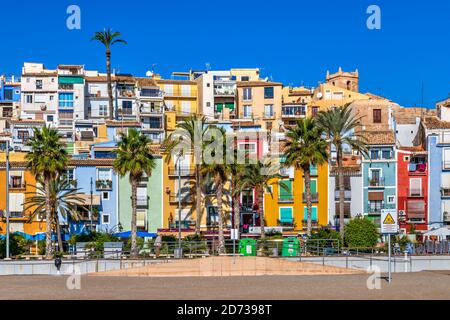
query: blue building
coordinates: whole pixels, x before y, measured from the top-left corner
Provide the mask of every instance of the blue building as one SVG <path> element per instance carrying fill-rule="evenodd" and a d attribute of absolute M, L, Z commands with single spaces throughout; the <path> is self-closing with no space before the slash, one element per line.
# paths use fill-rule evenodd
<path fill-rule="evenodd" d="M 95 158 L 87 159 L 78 159 L 75 157 L 70 162 L 65 174 L 67 178 L 79 191 L 84 201 L 77 209 L 79 220 L 70 219 L 66 222 L 68 225 L 70 233 L 80 233 L 87 230 L 93 230 L 107 232 L 116 232 L 119 230 L 118 209 L 118 179 L 116 174 L 113 169 L 113 163 L 114 159 L 99 159 Z"/>
<path fill-rule="evenodd" d="M 364 157 L 362 162 L 363 182 L 363 205 L 364 215 L 373 221 L 380 226 L 381 209 L 397 209 L 396 201 L 397 197 L 397 177 L 396 168 L 397 162 L 395 148 L 395 137 L 393 131 L 380 131 L 378 132 L 368 132 L 365 134 L 368 145 L 368 156 Z"/>
<path fill-rule="evenodd" d="M 432 118 L 426 118 L 423 124 L 426 141 L 426 145 L 429 156 L 428 158 L 429 178 L 428 182 L 429 194 L 428 213 L 429 229 L 437 228 L 450 225 L 450 122 L 441 120 L 438 118 L 434 117 Z"/>
<path fill-rule="evenodd" d="M 9 119 L 14 116 L 18 116 L 19 106 L 21 98 L 21 88 L 20 79 L 13 77 L 8 78 L 1 75 L 0 80 L 0 119 Z"/>

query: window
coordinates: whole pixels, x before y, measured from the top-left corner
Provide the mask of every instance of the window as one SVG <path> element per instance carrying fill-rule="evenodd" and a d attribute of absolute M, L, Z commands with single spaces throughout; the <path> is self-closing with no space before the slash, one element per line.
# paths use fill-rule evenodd
<path fill-rule="evenodd" d="M 107 105 L 99 105 L 99 116 L 107 116 L 108 114 L 108 109 Z"/>
<path fill-rule="evenodd" d="M 382 157 L 383 159 L 387 159 L 387 160 L 391 159 L 391 151 L 389 150 L 383 150 L 382 153 Z"/>
<path fill-rule="evenodd" d="M 313 117 L 317 116 L 319 109 L 319 107 L 315 106 L 313 106 L 312 109 L 312 117 Z"/>
<path fill-rule="evenodd" d="M 248 105 L 244 105 L 244 118 L 248 118 L 252 117 L 252 106 Z"/>
<path fill-rule="evenodd" d="M 383 201 L 379 200 L 375 200 L 373 201 L 369 201 L 369 212 L 372 213 L 381 213 L 381 211 L 383 208 Z"/>
<path fill-rule="evenodd" d="M 52 95 L 50 95 L 49 98 L 50 101 L 53 101 L 54 100 L 54 96 Z"/>
<path fill-rule="evenodd" d="M 370 152 L 370 156 L 371 160 L 378 160 L 379 158 L 379 150 L 371 150 Z"/>
<path fill-rule="evenodd" d="M 19 130 L 17 133 L 17 138 L 23 142 L 21 143 L 27 143 L 29 139 L 29 132 L 25 130 Z"/>
<path fill-rule="evenodd" d="M 270 118 L 273 117 L 273 105 L 267 105 L 263 106 L 265 107 L 264 111 L 264 115 L 266 118 Z"/>
<path fill-rule="evenodd" d="M 36 90 L 41 90 L 43 88 L 43 84 L 42 80 L 36 80 Z"/>
<path fill-rule="evenodd" d="M 395 196 L 393 195 L 389 195 L 391 196 L 387 196 L 387 203 L 390 204 L 395 204 L 396 200 L 395 202 Z"/>
<path fill-rule="evenodd" d="M 292 181 L 290 180 L 281 180 L 279 184 L 279 200 L 282 201 L 291 201 L 293 200 L 293 196 Z M 281 182 L 284 184 L 284 188 L 282 187 Z"/>
<path fill-rule="evenodd" d="M 250 77 L 249 79 L 249 76 L 241 76 L 241 81 L 249 81 Z"/>
<path fill-rule="evenodd" d="M 209 206 L 207 212 L 207 225 L 210 225 L 208 226 L 214 225 L 218 223 L 218 208 L 213 206 Z"/>
<path fill-rule="evenodd" d="M 109 192 L 102 192 L 102 199 L 105 200 L 109 200 Z"/>
<path fill-rule="evenodd" d="M 59 96 L 59 107 L 69 107 L 69 108 L 74 106 L 74 101 L 73 103 L 74 97 L 73 93 L 60 93 Z"/>
<path fill-rule="evenodd" d="M 109 169 L 97 169 L 97 179 L 100 180 L 111 180 L 111 170 Z"/>
<path fill-rule="evenodd" d="M 167 96 L 173 96 L 173 85 L 171 84 L 166 84 L 164 87 L 164 91 Z"/>
<path fill-rule="evenodd" d="M 48 115 L 47 118 L 47 122 L 53 122 L 54 120 L 54 116 L 52 115 Z"/>
<path fill-rule="evenodd" d="M 373 122 L 376 123 L 380 123 L 382 122 L 381 115 L 381 109 L 373 109 Z"/>
<path fill-rule="evenodd" d="M 273 99 L 274 97 L 274 87 L 264 87 L 264 98 L 267 99 Z"/>
<path fill-rule="evenodd" d="M 251 190 L 243 190 L 241 196 L 241 203 L 243 207 L 248 208 L 253 208 L 254 201 L 253 196 L 253 191 Z"/>
<path fill-rule="evenodd" d="M 252 100 L 252 88 L 244 88 L 243 91 L 243 100 L 246 101 Z"/>
<path fill-rule="evenodd" d="M 102 224 L 109 224 L 110 222 L 110 215 L 108 214 L 103 213 L 102 216 Z"/>
<path fill-rule="evenodd" d="M 132 101 L 122 101 L 122 114 L 127 115 L 131 115 L 132 113 Z"/>
<path fill-rule="evenodd" d="M 311 219 L 313 222 L 317 222 L 318 221 L 317 212 L 317 207 L 311 207 Z M 308 215 L 308 209 L 306 205 L 304 208 L 304 213 L 303 220 L 305 220 L 306 222 Z"/>
<path fill-rule="evenodd" d="M 190 85 L 183 85 L 181 86 L 182 96 L 187 96 L 188 98 L 191 94 L 191 89 Z"/>
<path fill-rule="evenodd" d="M 31 95 L 27 95 L 25 96 L 26 102 L 27 103 L 33 103 L 33 96 Z"/>
<path fill-rule="evenodd" d="M 5 89 L 4 92 L 4 100 L 13 100 L 13 89 Z"/>
<path fill-rule="evenodd" d="M 279 219 L 281 223 L 292 223 L 293 221 L 293 211 L 292 207 L 287 207 L 289 208 L 283 207 L 285 208 L 281 207 L 283 208 L 279 208 Z"/>
<path fill-rule="evenodd" d="M 69 183 L 73 181 L 74 179 L 74 169 L 66 169 L 62 174 L 62 179 L 65 181 L 69 182 Z"/>
<path fill-rule="evenodd" d="M 413 178 L 415 179 L 410 179 L 409 183 L 410 187 L 409 195 L 412 196 L 422 196 L 422 179 L 420 178 Z"/>

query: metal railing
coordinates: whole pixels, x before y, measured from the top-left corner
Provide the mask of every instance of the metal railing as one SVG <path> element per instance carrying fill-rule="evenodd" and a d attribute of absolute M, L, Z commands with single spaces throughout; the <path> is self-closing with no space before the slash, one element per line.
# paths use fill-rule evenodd
<path fill-rule="evenodd" d="M 316 203 L 320 202 L 319 201 L 319 194 L 317 193 L 311 193 L 311 202 Z M 307 194 L 305 193 L 303 193 L 302 196 L 303 203 L 306 203 L 307 201 Z"/>
<path fill-rule="evenodd" d="M 180 168 L 170 167 L 168 169 L 168 175 L 171 176 L 178 176 L 179 174 L 182 176 L 190 176 L 195 174 L 195 168 L 193 168 L 186 166 L 181 166 Z"/>
<path fill-rule="evenodd" d="M 96 183 L 96 189 L 99 190 L 111 190 L 112 188 L 112 180 L 97 180 Z"/>
<path fill-rule="evenodd" d="M 385 180 L 382 176 L 382 178 L 368 178 L 368 181 L 369 187 L 375 187 L 373 188 L 384 187 L 385 185 Z"/>

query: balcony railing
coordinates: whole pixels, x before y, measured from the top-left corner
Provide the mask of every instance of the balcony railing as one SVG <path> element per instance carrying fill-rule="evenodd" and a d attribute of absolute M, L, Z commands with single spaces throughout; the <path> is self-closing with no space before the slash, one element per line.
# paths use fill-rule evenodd
<path fill-rule="evenodd" d="M 262 115 L 264 119 L 275 119 L 276 117 L 276 112 L 263 112 L 263 114 Z"/>
<path fill-rule="evenodd" d="M 423 164 L 410 163 L 408 167 L 409 174 L 412 175 L 426 175 L 427 169 L 427 164 L 423 163 Z"/>
<path fill-rule="evenodd" d="M 99 190 L 112 190 L 112 180 L 97 180 L 96 183 L 96 189 Z"/>
<path fill-rule="evenodd" d="M 419 188 L 414 189 L 408 188 L 407 191 L 408 197 L 419 197 L 419 198 L 424 196 L 423 191 L 423 189 Z"/>
<path fill-rule="evenodd" d="M 306 108 L 304 107 L 282 107 L 282 117 L 285 118 L 298 118 L 305 117 L 306 115 Z"/>
<path fill-rule="evenodd" d="M 311 193 L 311 202 L 314 203 L 318 203 L 319 201 L 319 194 L 317 193 Z M 306 203 L 307 201 L 307 194 L 305 193 L 302 194 L 303 203 Z"/>
<path fill-rule="evenodd" d="M 24 218 L 24 216 L 25 216 L 23 212 L 10 212 L 10 218 L 15 218 L 17 219 Z"/>
<path fill-rule="evenodd" d="M 218 89 L 220 88 L 215 88 L 214 91 L 214 96 L 221 96 L 234 97 L 236 94 L 236 90 L 233 88 L 226 88 Z"/>
<path fill-rule="evenodd" d="M 368 211 L 368 213 L 374 215 L 374 214 L 377 215 L 381 214 L 381 212 L 385 207 L 386 206 L 383 205 L 374 207 L 369 206 Z"/>
<path fill-rule="evenodd" d="M 141 114 L 149 113 L 152 114 L 163 114 L 164 110 L 162 106 L 157 106 L 153 107 L 147 106 L 141 106 L 139 110 Z"/>
<path fill-rule="evenodd" d="M 280 195 L 278 199 L 278 202 L 281 203 L 290 203 L 294 201 L 294 196 L 292 195 Z"/>
<path fill-rule="evenodd" d="M 385 179 L 383 178 L 369 178 L 368 181 L 369 187 L 374 188 L 381 188 L 385 186 Z"/>
<path fill-rule="evenodd" d="M 148 196 L 138 196 L 136 200 L 137 200 L 137 206 L 140 207 L 147 207 L 148 205 Z"/>
<path fill-rule="evenodd" d="M 178 195 L 170 196 L 169 199 L 170 203 L 178 203 L 180 198 L 181 203 L 193 203 L 193 197 L 189 194 L 187 195 L 181 195 L 181 197 L 176 196 Z"/>
<path fill-rule="evenodd" d="M 349 190 L 345 190 L 344 193 L 344 201 L 351 201 L 352 197 L 351 196 L 351 191 Z M 340 192 L 339 190 L 335 190 L 335 201 L 339 201 L 340 199 Z"/>
<path fill-rule="evenodd" d="M 10 181 L 9 184 L 9 189 L 25 189 L 26 187 L 26 182 L 24 181 Z"/>
<path fill-rule="evenodd" d="M 195 172 L 194 168 L 181 166 L 180 168 L 173 167 L 169 167 L 168 171 L 168 175 L 171 176 L 178 176 L 180 173 L 180 176 L 191 176 L 195 174 Z"/>

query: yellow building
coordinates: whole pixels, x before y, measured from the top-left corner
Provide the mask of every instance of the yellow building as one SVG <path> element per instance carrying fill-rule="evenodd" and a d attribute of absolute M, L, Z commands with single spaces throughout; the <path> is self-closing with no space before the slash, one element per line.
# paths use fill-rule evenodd
<path fill-rule="evenodd" d="M 164 99 L 164 103 L 169 111 L 172 110 L 176 112 L 177 119 L 181 119 L 198 113 L 198 95 L 197 84 L 195 81 L 187 80 L 168 80 L 160 79 L 156 81 L 158 85 L 163 92 Z"/>
<path fill-rule="evenodd" d="M 241 81 L 237 82 L 237 92 L 238 118 L 240 119 L 251 120 L 260 125 L 263 130 L 279 129 L 276 126 L 277 120 L 281 120 L 282 92 L 283 85 L 280 83 L 265 81 Z"/>
<path fill-rule="evenodd" d="M 280 187 L 278 182 L 275 182 L 272 187 L 272 197 L 269 192 L 264 194 L 264 209 L 267 226 L 278 226 L 293 227 L 294 230 L 301 232 L 306 230 L 307 211 L 306 198 L 303 173 L 302 170 L 296 170 L 290 168 L 282 171 L 285 178 L 282 180 L 289 189 L 289 191 Z M 324 226 L 328 224 L 328 164 L 311 169 L 312 214 L 313 227 Z"/>
<path fill-rule="evenodd" d="M 45 220 L 37 216 L 30 222 L 31 210 L 24 210 L 24 204 L 27 198 L 32 197 L 32 193 L 36 193 L 36 181 L 34 176 L 27 168 L 25 157 L 26 153 L 16 152 L 10 152 L 10 167 L 8 183 L 9 183 L 9 195 L 10 225 L 10 232 L 22 232 L 34 235 L 37 233 L 45 232 L 46 225 Z M 6 207 L 6 154 L 3 152 L 0 153 L 0 211 L 3 213 L 0 218 L 0 234 L 6 234 L 6 219 L 4 214 Z"/>

